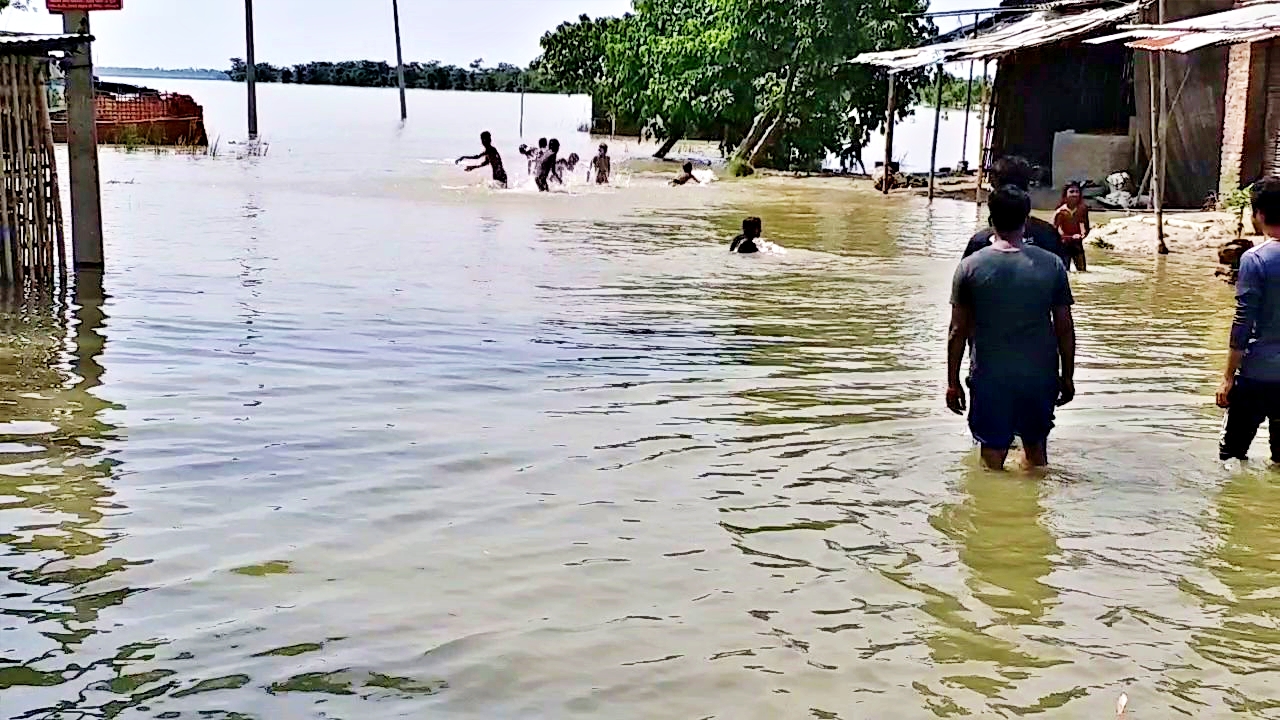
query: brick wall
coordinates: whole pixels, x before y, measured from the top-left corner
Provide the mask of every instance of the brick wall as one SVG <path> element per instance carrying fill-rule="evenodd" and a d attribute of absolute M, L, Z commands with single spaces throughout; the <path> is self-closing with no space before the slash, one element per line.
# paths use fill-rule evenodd
<path fill-rule="evenodd" d="M 1252 44 L 1240 44 L 1231 46 L 1226 81 L 1226 101 L 1223 128 L 1223 136 L 1219 196 L 1225 196 L 1241 186 L 1243 169 L 1244 147 L 1246 143 L 1249 90 L 1252 73 Z"/>

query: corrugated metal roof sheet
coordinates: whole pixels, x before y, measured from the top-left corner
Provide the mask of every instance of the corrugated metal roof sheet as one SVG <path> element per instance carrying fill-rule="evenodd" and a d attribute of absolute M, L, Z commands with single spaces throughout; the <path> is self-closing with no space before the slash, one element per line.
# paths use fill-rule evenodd
<path fill-rule="evenodd" d="M 1146 25 L 1123 28 L 1121 33 L 1085 41 L 1094 44 L 1134 39 L 1126 45 L 1136 49 L 1187 53 L 1209 46 L 1227 44 L 1250 43 L 1280 37 L 1280 2 L 1269 1 L 1254 3 L 1230 10 L 1171 22 L 1163 25 Z"/>
<path fill-rule="evenodd" d="M 73 34 L 40 34 L 0 33 L 0 53 L 13 53 L 21 51 L 29 51 L 46 52 L 52 50 L 64 50 L 85 41 L 92 41 L 92 36 Z"/>
<path fill-rule="evenodd" d="M 1052 44 L 1084 35 L 1135 17 L 1141 3 L 1134 3 L 1111 9 L 1094 9 L 1070 14 L 1049 10 L 1037 11 L 998 26 L 976 37 L 907 49 L 861 54 L 848 62 L 881 66 L 896 72 L 947 62 L 995 58 L 1023 49 Z"/>

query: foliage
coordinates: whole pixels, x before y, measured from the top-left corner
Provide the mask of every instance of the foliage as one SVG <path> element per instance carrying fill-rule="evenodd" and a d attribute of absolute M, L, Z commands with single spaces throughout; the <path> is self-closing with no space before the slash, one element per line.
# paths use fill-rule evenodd
<path fill-rule="evenodd" d="M 967 79 L 948 74 L 944 75 L 942 91 L 942 108 L 947 109 L 964 109 L 967 96 L 971 101 L 971 107 L 976 108 L 980 107 L 980 100 L 983 96 L 984 87 L 989 91 L 989 82 L 980 77 L 973 79 L 971 86 Z M 931 108 L 937 106 L 937 96 L 936 75 L 934 75 L 934 82 L 927 82 L 921 89 L 920 104 Z M 972 95 L 966 93 L 970 87 Z"/>
<path fill-rule="evenodd" d="M 861 52 L 915 46 L 936 32 L 920 13 L 927 9 L 927 0 L 633 0 L 634 14 L 608 22 L 581 17 L 577 23 L 565 23 L 543 38 L 544 59 L 538 64 L 552 88 L 575 90 L 592 89 L 598 105 L 637 119 L 659 138 L 712 131 L 728 145 L 757 145 L 766 149 L 765 162 L 776 167 L 809 167 L 832 153 L 857 156 L 873 132 L 884 124 L 888 79 L 885 71 L 846 62 Z M 899 116 L 908 114 L 926 74 L 919 72 L 900 75 L 897 85 Z"/>
<path fill-rule="evenodd" d="M 483 60 L 477 59 L 466 68 L 442 64 L 436 61 L 425 63 L 414 62 L 405 64 L 406 86 L 410 88 L 502 92 L 545 92 L 549 90 L 538 73 L 504 63 L 492 68 L 483 67 Z M 369 87 L 392 87 L 398 84 L 396 68 L 386 62 L 365 60 L 340 62 L 315 62 L 285 67 L 279 67 L 266 63 L 256 63 L 255 76 L 258 82 Z M 228 75 L 233 82 L 244 82 L 247 68 L 243 59 L 233 57 Z"/>

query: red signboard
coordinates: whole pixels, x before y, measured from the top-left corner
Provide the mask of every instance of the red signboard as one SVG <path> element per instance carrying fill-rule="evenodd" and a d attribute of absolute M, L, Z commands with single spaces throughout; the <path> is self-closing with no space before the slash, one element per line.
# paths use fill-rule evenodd
<path fill-rule="evenodd" d="M 49 12 L 54 13 L 81 11 L 114 10 L 123 10 L 123 0 L 46 0 Z"/>

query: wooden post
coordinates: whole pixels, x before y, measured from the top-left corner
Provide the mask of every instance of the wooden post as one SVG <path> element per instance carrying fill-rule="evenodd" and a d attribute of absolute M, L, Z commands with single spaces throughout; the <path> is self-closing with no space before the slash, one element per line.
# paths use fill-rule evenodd
<path fill-rule="evenodd" d="M 1167 54 L 1163 51 L 1158 51 L 1159 77 L 1159 107 L 1158 140 L 1155 144 L 1158 149 L 1159 160 L 1154 169 L 1154 174 L 1158 181 L 1158 192 L 1154 195 L 1157 226 L 1158 254 L 1169 254 L 1165 239 L 1164 215 L 1163 211 L 1166 187 L 1167 147 L 1168 105 L 1167 70 Z M 1166 23 L 1166 0 L 1159 0 L 1157 22 L 1162 25 Z"/>
<path fill-rule="evenodd" d="M 935 180 L 940 123 L 942 111 L 942 95 L 945 72 L 943 63 L 939 63 L 937 70 L 938 76 L 936 85 L 935 112 L 932 140 L 929 180 L 929 190 L 928 197 L 931 202 L 935 196 Z"/>
<path fill-rule="evenodd" d="M 966 96 L 964 120 L 964 130 L 962 138 L 962 151 L 960 161 L 960 166 L 963 167 L 967 166 L 967 145 L 972 96 L 972 85 L 974 77 L 974 72 L 975 62 L 971 60 L 969 64 L 969 72 L 968 83 L 966 89 Z M 980 15 L 975 12 L 974 19 L 974 25 L 973 38 L 977 39 L 978 33 L 978 25 L 980 21 Z"/>
<path fill-rule="evenodd" d="M 248 135 L 250 141 L 256 140 L 259 135 L 256 88 L 256 66 L 253 15 L 253 0 L 245 0 L 246 25 L 246 76 L 248 115 Z"/>
<path fill-rule="evenodd" d="M 1165 209 L 1163 196 L 1165 188 L 1165 155 L 1164 143 L 1160 142 L 1161 126 L 1166 121 L 1161 117 L 1160 104 L 1161 93 L 1159 84 L 1162 78 L 1157 78 L 1156 65 L 1161 63 L 1156 57 L 1157 50 L 1152 50 L 1147 56 L 1147 77 L 1151 87 L 1148 99 L 1151 103 L 1151 205 L 1156 211 L 1156 240 L 1158 244 L 1156 251 L 1163 255 L 1169 254 L 1169 246 L 1165 245 Z"/>
<path fill-rule="evenodd" d="M 400 17 L 398 7 L 398 0 L 392 0 L 393 15 L 394 19 L 397 60 L 397 71 L 400 99 L 401 117 L 402 121 L 407 120 L 407 103 L 405 77 L 400 24 Z"/>
<path fill-rule="evenodd" d="M 102 268 L 104 263 L 99 167 L 97 146 L 92 59 L 90 43 L 86 41 L 67 54 L 66 89 L 67 97 L 69 177 L 71 194 L 73 262 L 77 270 L 84 268 Z M 64 33 L 90 35 L 89 14 L 83 11 L 63 13 Z"/>
<path fill-rule="evenodd" d="M 985 162 L 987 146 L 987 118 L 989 102 L 989 92 L 987 80 L 989 60 L 984 59 L 982 78 L 982 93 L 981 97 L 979 154 L 976 179 L 975 201 L 981 204 L 984 196 L 983 189 L 985 178 Z"/>
<path fill-rule="evenodd" d="M 894 126 L 895 100 L 895 87 L 896 75 L 890 70 L 889 77 L 886 119 L 885 144 L 885 156 L 883 168 L 882 192 L 887 195 L 890 189 Z"/>

